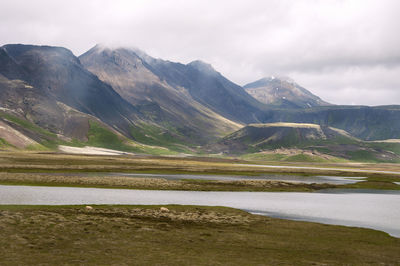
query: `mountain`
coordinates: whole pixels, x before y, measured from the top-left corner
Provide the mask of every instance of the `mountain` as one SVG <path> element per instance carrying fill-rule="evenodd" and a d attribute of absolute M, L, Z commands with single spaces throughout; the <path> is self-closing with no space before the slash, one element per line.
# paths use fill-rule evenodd
<path fill-rule="evenodd" d="M 52 97 L 47 95 L 41 90 L 21 80 L 10 80 L 0 74 L 0 104 L 3 115 L 0 115 L 1 120 L 11 126 L 12 121 L 19 118 L 10 118 L 11 115 L 30 121 L 39 127 L 64 136 L 69 138 L 73 138 L 79 140 L 87 140 L 87 135 L 89 123 L 89 119 L 98 120 L 57 101 Z M 32 137 L 40 142 L 42 140 Z M 21 127 L 19 131 L 24 131 Z M 14 127 L 17 125 L 14 122 Z"/>
<path fill-rule="evenodd" d="M 183 90 L 191 96 L 194 100 L 222 116 L 230 120 L 240 123 L 244 123 L 259 122 L 258 116 L 268 107 L 253 98 L 240 86 L 230 81 L 218 72 L 210 65 L 199 60 L 194 61 L 188 64 L 176 63 L 159 59 L 155 59 L 139 51 L 139 53 L 144 62 L 146 62 L 150 70 L 163 81 L 175 88 Z"/>
<path fill-rule="evenodd" d="M 133 141 L 108 125 L 96 117 L 79 111 L 63 103 L 58 101 L 51 96 L 39 89 L 21 80 L 10 80 L 0 74 L 0 149 L 12 150 L 16 149 L 39 150 L 56 150 L 58 145 L 79 146 L 87 145 L 137 153 L 166 154 L 171 154 L 171 151 L 165 148 L 145 145 Z"/>
<path fill-rule="evenodd" d="M 126 101 L 108 85 L 100 81 L 97 77 L 82 66 L 78 58 L 73 55 L 72 52 L 67 49 L 59 47 L 24 45 L 17 44 L 15 45 L 6 45 L 1 48 L 5 53 L 0 64 L 3 65 L 3 60 L 7 63 L 12 60 L 14 70 L 10 73 L 10 67 L 0 73 L 9 78 L 18 78 L 24 81 L 35 89 L 35 95 L 54 100 L 83 113 L 96 117 L 118 131 L 122 132 L 129 137 L 130 129 L 135 122 L 141 118 L 140 112 L 133 106 Z"/>
<path fill-rule="evenodd" d="M 340 135 L 350 139 L 352 137 L 344 131 L 341 131 L 333 128 L 325 127 L 316 124 L 294 123 L 287 123 L 279 122 L 277 123 L 255 124 L 250 124 L 235 132 L 225 137 L 217 143 L 221 146 L 218 148 L 224 147 L 226 148 L 225 152 L 232 153 L 241 153 L 251 150 L 257 151 L 265 149 L 284 147 L 290 147 L 296 145 L 301 145 L 306 142 L 311 141 L 332 139 Z"/>
<path fill-rule="evenodd" d="M 325 102 L 318 97 L 296 83 L 292 79 L 288 78 L 276 77 L 272 76 L 267 78 L 263 78 L 254 82 L 248 84 L 243 87 L 247 92 L 260 102 L 271 105 L 289 108 L 309 108 L 319 106 L 327 106 L 332 104 Z"/>
<path fill-rule="evenodd" d="M 338 128 L 348 132 L 353 136 L 365 140 L 400 139 L 400 106 L 378 106 L 374 107 L 362 106 L 334 106 L 326 106 L 309 108 L 297 109 L 288 108 L 284 109 L 277 109 L 264 112 L 264 116 L 259 119 L 265 123 L 282 122 L 305 123 L 309 123 Z"/>
<path fill-rule="evenodd" d="M 23 79 L 24 77 L 24 71 L 18 65 L 10 56 L 5 49 L 6 48 L 0 47 L 0 73 L 6 77 L 10 79 Z"/>
<path fill-rule="evenodd" d="M 58 144 L 75 145 L 89 145 L 115 149 L 139 152 L 166 152 L 141 145 L 132 141 L 131 131 L 142 121 L 143 115 L 133 106 L 126 101 L 108 85 L 102 82 L 98 78 L 83 67 L 78 58 L 65 48 L 44 46 L 22 45 L 6 45 L 0 48 L 0 122 L 3 126 L 0 131 L 0 147 L 8 149 L 20 148 L 31 149 L 56 149 Z"/>
<path fill-rule="evenodd" d="M 229 120 L 242 124 L 284 122 L 313 123 L 345 130 L 356 137 L 367 140 L 373 140 L 395 138 L 400 138 L 400 120 L 396 118 L 400 113 L 396 108 L 388 107 L 344 106 L 330 105 L 289 79 L 277 78 L 267 78 L 246 86 L 248 89 L 268 85 L 274 85 L 281 87 L 281 91 L 289 99 L 271 104 L 263 104 L 253 98 L 241 87 L 229 81 L 218 72 L 210 65 L 201 61 L 194 61 L 188 64 L 181 64 L 154 58 L 137 49 L 105 49 L 98 45 L 80 57 L 84 65 L 104 81 L 112 85 L 123 97 L 143 110 L 144 108 L 154 116 L 156 121 L 179 121 L 176 117 L 181 117 L 184 112 L 188 114 L 184 121 L 193 119 L 193 112 L 187 111 L 189 106 L 196 102 L 197 109 L 205 108 Z M 177 106 L 181 107 L 172 118 L 170 110 L 174 110 Z M 202 130 L 204 135 L 208 135 L 211 130 Z M 103 51 L 103 56 L 98 56 L 98 50 Z M 185 132 L 181 130 L 183 135 L 188 134 L 191 130 Z M 175 99 L 183 99 L 178 104 Z M 104 55 L 108 60 L 101 59 Z M 204 129 L 213 128 L 200 126 Z M 229 132 L 230 128 L 222 132 Z M 194 131 L 199 132 L 197 127 Z M 93 55 L 97 55 L 95 60 Z"/>
<path fill-rule="evenodd" d="M 126 100 L 137 108 L 145 115 L 146 119 L 151 121 L 163 128 L 165 132 L 176 133 L 184 142 L 204 144 L 206 142 L 238 129 L 240 125 L 227 119 L 196 101 L 186 89 L 181 87 L 175 86 L 162 79 L 148 62 L 157 61 L 144 53 L 137 50 L 123 48 L 113 49 L 97 45 L 79 57 L 80 60 L 85 67 L 94 74 L 98 76 L 102 81 L 110 85 Z"/>
<path fill-rule="evenodd" d="M 274 96 L 281 99 L 268 103 L 261 103 L 248 94 L 245 89 L 231 82 L 209 64 L 199 61 L 183 64 L 154 58 L 137 49 L 118 48 L 114 49 L 96 46 L 78 58 L 67 49 L 60 47 L 25 45 L 15 44 L 0 47 L 0 147 L 9 148 L 55 147 L 59 144 L 76 145 L 89 145 L 135 152 L 150 152 L 160 154 L 179 152 L 192 153 L 198 151 L 202 145 L 207 152 L 225 151 L 229 153 L 262 152 L 279 147 L 292 147 L 317 150 L 321 147 L 330 151 L 329 155 L 352 159 L 349 153 L 378 154 L 378 149 L 387 158 L 394 158 L 387 151 L 398 153 L 395 146 L 384 142 L 372 144 L 365 140 L 400 139 L 400 106 L 344 106 L 330 105 L 290 80 L 281 78 L 266 78 L 246 86 L 247 90 L 269 87 L 275 88 Z M 271 124 L 282 123 L 315 124 L 315 127 L 304 128 L 297 126 L 272 128 Z M 333 128 L 345 130 L 346 134 L 338 134 Z M 270 124 L 267 128 L 258 124 Z"/>
<path fill-rule="evenodd" d="M 295 123 L 268 123 L 266 124 L 250 124 L 235 132 L 223 138 L 216 143 L 208 146 L 208 152 L 219 152 L 227 154 L 254 154 L 248 158 L 273 158 L 272 154 L 277 157 L 287 158 L 288 155 L 295 156 L 303 155 L 301 157 L 308 156 L 310 160 L 333 160 L 338 158 L 347 159 L 395 162 L 400 161 L 400 145 L 391 144 L 395 147 L 394 152 L 390 149 L 385 150 L 382 145 L 372 142 L 366 142 L 353 137 L 345 131 L 339 129 L 315 124 Z"/>

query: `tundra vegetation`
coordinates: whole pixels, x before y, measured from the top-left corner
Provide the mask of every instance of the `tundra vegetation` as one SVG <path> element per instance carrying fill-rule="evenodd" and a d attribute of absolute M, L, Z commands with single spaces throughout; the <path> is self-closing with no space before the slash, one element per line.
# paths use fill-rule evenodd
<path fill-rule="evenodd" d="M 188 262 L 198 265 L 221 264 L 288 264 L 305 265 L 322 263 L 331 265 L 354 264 L 373 264 L 382 263 L 394 266 L 400 259 L 400 240 L 375 230 L 278 219 L 255 215 L 234 209 L 218 207 L 170 206 L 22 206 L 2 205 L 0 209 L 0 265 L 69 264 L 97 265 L 102 264 L 184 264 Z M 34 151 L 28 152 L 0 152 L 0 184 L 26 185 L 64 186 L 146 189 L 229 191 L 311 191 L 334 187 L 396 189 L 400 188 L 398 175 L 379 171 L 400 171 L 399 166 L 395 164 L 306 163 L 280 162 L 277 168 L 258 167 L 259 162 L 240 159 L 201 157 L 172 157 L 121 155 L 117 156 L 79 155 Z M 313 175 L 317 174 L 345 176 L 361 176 L 357 170 L 366 170 L 361 175 L 369 177 L 364 181 L 349 185 L 306 184 L 261 180 L 222 181 L 202 180 L 170 180 L 159 178 L 136 178 L 120 176 L 107 176 L 103 173 L 133 173 L 238 175 L 255 176 L 270 173 Z M 319 169 L 290 168 L 303 165 Z"/>
<path fill-rule="evenodd" d="M 238 210 L 220 207 L 166 206 L 0 206 L 0 256 L 2 265 L 71 264 L 100 265 L 108 264 L 173 265 L 185 264 L 204 265 L 226 264 L 243 265 L 272 265 L 276 264 L 295 265 L 356 265 L 376 264 L 395 265 L 400 261 L 400 239 L 392 237 L 385 233 L 367 229 L 328 225 L 306 222 L 284 220 L 249 214 Z"/>
<path fill-rule="evenodd" d="M 201 157 L 171 157 L 123 155 L 119 156 L 79 155 L 62 154 L 54 153 L 22 152 L 24 153 L 0 153 L 0 184 L 25 185 L 104 187 L 140 189 L 198 190 L 205 191 L 312 191 L 327 188 L 355 188 L 388 189 L 398 190 L 400 186 L 395 182 L 400 182 L 400 176 L 395 172 L 400 172 L 400 167 L 396 164 L 365 164 L 331 163 L 327 164 L 315 163 L 273 162 L 276 167 L 261 167 L 255 162 L 236 159 Z M 325 175 L 355 177 L 364 176 L 364 180 L 354 184 L 341 185 L 319 184 L 309 184 L 262 180 L 250 180 L 252 176 L 258 176 L 265 174 Z M 161 178 L 138 178 L 119 176 L 106 176 L 101 173 L 133 173 L 156 174 L 191 174 L 214 175 L 234 175 L 249 176 L 249 180 L 231 181 L 193 180 L 186 179 L 176 180 L 169 180 Z"/>

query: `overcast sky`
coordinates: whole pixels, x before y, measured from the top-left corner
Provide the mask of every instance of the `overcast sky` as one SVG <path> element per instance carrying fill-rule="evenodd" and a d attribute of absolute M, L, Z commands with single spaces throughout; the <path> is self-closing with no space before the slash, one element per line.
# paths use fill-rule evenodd
<path fill-rule="evenodd" d="M 367 105 L 400 104 L 400 1 L 394 0 L 359 1 L 335 0 L 308 1 L 262 0 L 218 0 L 211 1 L 203 0 L 142 0 L 135 1 L 109 0 L 70 0 L 66 1 L 48 0 L 0 0 L 0 44 L 14 43 L 41 44 L 63 46 L 72 50 L 75 55 L 79 55 L 98 43 L 140 48 L 152 56 L 185 63 L 198 59 L 211 63 L 214 68 L 233 81 L 242 85 L 270 75 L 290 76 L 300 84 L 325 100 L 337 104 L 363 104 Z"/>

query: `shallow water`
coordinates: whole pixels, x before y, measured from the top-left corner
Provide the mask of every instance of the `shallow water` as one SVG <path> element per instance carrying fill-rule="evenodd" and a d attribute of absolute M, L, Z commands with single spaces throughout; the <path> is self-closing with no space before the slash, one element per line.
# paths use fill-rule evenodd
<path fill-rule="evenodd" d="M 400 238 L 400 191 L 393 191 L 383 193 L 377 190 L 362 191 L 364 190 L 340 191 L 328 190 L 316 193 L 278 192 L 212 192 L 137 190 L 57 187 L 22 186 L 0 186 L 0 204 L 45 205 L 105 204 L 161 205 L 166 204 L 200 205 L 233 207 L 254 213 L 289 219 L 370 228 L 383 231 Z"/>
<path fill-rule="evenodd" d="M 181 174 L 158 174 L 136 173 L 103 173 L 95 173 L 44 173 L 42 174 L 55 175 L 85 176 L 120 176 L 140 178 L 160 178 L 170 180 L 192 179 L 199 180 L 233 181 L 238 180 L 267 180 L 282 181 L 311 184 L 312 183 L 320 183 L 337 184 L 335 185 L 344 184 L 350 184 L 362 181 L 366 177 L 352 177 L 330 176 L 312 176 L 290 175 L 267 174 L 258 176 L 251 176 L 229 175 L 203 175 Z"/>

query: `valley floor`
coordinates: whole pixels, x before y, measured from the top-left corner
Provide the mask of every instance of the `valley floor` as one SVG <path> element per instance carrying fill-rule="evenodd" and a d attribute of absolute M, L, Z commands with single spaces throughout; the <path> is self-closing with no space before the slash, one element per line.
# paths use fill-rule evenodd
<path fill-rule="evenodd" d="M 373 264 L 396 265 L 400 260 L 400 240 L 389 236 L 382 232 L 366 229 L 327 225 L 305 222 L 283 220 L 254 215 L 234 209 L 215 207 L 167 206 L 162 209 L 158 206 L 93 206 L 89 208 L 82 206 L 60 206 L 56 207 L 42 206 L 0 206 L 0 259 L 2 265 L 54 265 L 58 264 L 113 265 L 127 265 L 131 264 L 148 265 L 216 265 L 220 264 L 241 265 L 323 265 L 358 265 Z"/>
<path fill-rule="evenodd" d="M 71 264 L 97 265 L 102 264 L 188 265 L 233 264 L 238 265 L 261 264 L 308 265 L 379 264 L 396 265 L 400 260 L 400 240 L 380 231 L 366 229 L 278 219 L 255 215 L 233 209 L 220 207 L 176 206 L 143 206 L 60 206 L 24 206 L 2 205 L 0 209 L 0 265 Z M 51 153 L 16 153 L 2 152 L 0 156 L 0 184 L 93 187 L 112 187 L 116 188 L 221 191 L 312 191 L 325 188 L 357 188 L 400 189 L 400 178 L 397 174 L 384 173 L 378 171 L 400 171 L 400 166 L 393 164 L 318 164 L 282 163 L 274 167 L 262 167 L 251 165 L 261 163 L 227 158 L 158 157 L 125 155 L 118 156 L 78 155 Z M 170 180 L 159 178 L 139 178 L 101 175 L 101 173 L 153 173 L 176 174 L 229 175 L 255 176 L 270 173 L 312 175 L 361 176 L 356 170 L 368 170 L 361 175 L 367 177 L 366 181 L 345 185 L 309 184 L 262 180 L 219 181 L 213 180 Z"/>
<path fill-rule="evenodd" d="M 310 191 L 327 188 L 350 188 L 391 189 L 396 190 L 400 189 L 400 175 L 395 173 L 400 171 L 400 164 L 354 164 L 350 163 L 340 164 L 294 163 L 260 162 L 254 162 L 235 159 L 230 159 L 203 157 L 163 157 L 124 155 L 118 156 L 79 155 L 52 153 L 5 153 L 0 153 L 0 184 L 17 185 L 75 186 L 90 187 L 171 190 L 233 191 Z M 208 175 L 229 175 L 254 176 L 269 174 L 321 175 L 328 176 L 366 177 L 365 180 L 352 184 L 342 185 L 293 183 L 280 181 L 260 180 L 245 180 L 225 181 L 185 179 L 177 180 L 169 180 L 162 178 L 139 178 L 119 176 L 117 173 L 195 174 Z M 105 176 L 101 173 L 116 173 L 116 176 Z"/>

